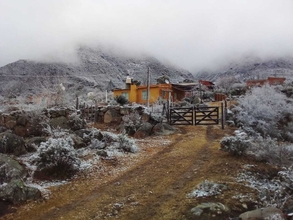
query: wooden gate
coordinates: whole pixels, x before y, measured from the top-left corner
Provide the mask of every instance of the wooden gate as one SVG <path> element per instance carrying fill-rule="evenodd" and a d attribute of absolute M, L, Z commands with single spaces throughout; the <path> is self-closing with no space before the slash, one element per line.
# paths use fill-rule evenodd
<path fill-rule="evenodd" d="M 168 117 L 170 125 L 210 125 L 219 124 L 219 107 L 192 107 L 190 108 L 170 108 Z"/>
<path fill-rule="evenodd" d="M 219 107 L 197 107 L 195 110 L 195 125 L 210 125 L 219 124 Z"/>
<path fill-rule="evenodd" d="M 170 125 L 193 125 L 194 119 L 194 109 L 192 108 L 170 108 L 169 113 L 169 117 L 168 117 Z"/>

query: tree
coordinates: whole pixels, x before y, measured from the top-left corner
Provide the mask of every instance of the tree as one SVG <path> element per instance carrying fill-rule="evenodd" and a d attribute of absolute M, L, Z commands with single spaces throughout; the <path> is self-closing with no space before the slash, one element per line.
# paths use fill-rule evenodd
<path fill-rule="evenodd" d="M 236 115 L 237 124 L 242 126 L 243 129 L 250 133 L 259 133 L 264 137 L 269 136 L 280 139 L 283 136 L 282 131 L 280 128 L 280 122 L 283 117 L 288 114 L 291 114 L 292 104 L 290 104 L 289 99 L 283 94 L 275 90 L 273 86 L 265 85 L 267 86 L 253 88 L 250 92 L 243 97 L 239 99 L 238 106 L 233 109 Z"/>
<path fill-rule="evenodd" d="M 128 101 L 126 97 L 122 95 L 118 95 L 120 96 L 116 96 L 114 99 L 118 104 L 123 105 L 127 103 L 128 103 Z"/>

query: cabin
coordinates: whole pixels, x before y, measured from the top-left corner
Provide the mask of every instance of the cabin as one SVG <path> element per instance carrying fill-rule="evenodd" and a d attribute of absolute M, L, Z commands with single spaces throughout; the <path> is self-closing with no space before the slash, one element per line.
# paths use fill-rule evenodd
<path fill-rule="evenodd" d="M 268 77 L 268 79 L 256 80 L 248 80 L 246 83 L 247 87 L 258 86 L 262 86 L 266 84 L 273 85 L 280 85 L 284 83 L 286 79 L 287 78 L 279 77 Z"/>
<path fill-rule="evenodd" d="M 204 88 L 199 88 L 203 85 L 208 89 L 213 89 L 214 85 L 212 82 L 200 80 L 198 84 L 193 82 L 175 83 L 169 83 L 169 81 L 165 79 L 162 81 L 158 81 L 158 84 L 154 84 L 150 85 L 149 104 L 153 104 L 160 100 L 170 100 L 173 102 L 178 102 L 183 100 L 184 98 L 193 96 L 196 92 Z M 139 86 L 135 84 L 133 80 L 128 76 L 126 80 L 126 85 L 124 89 L 113 89 L 114 97 L 122 95 L 126 97 L 129 102 L 134 102 L 140 104 L 147 104 L 147 89 L 148 89 L 146 85 Z M 200 82 L 201 86 L 199 85 Z"/>
<path fill-rule="evenodd" d="M 129 102 L 134 102 L 140 104 L 146 104 L 147 102 L 147 91 L 148 89 L 146 85 L 140 86 L 136 85 L 131 78 L 127 78 L 126 81 L 126 88 L 122 89 L 113 89 L 114 97 L 122 95 L 123 96 L 127 98 Z M 170 84 L 153 84 L 151 85 L 150 86 L 149 103 L 151 104 L 163 99 L 164 100 L 168 100 L 171 96 L 172 89 L 172 85 Z"/>

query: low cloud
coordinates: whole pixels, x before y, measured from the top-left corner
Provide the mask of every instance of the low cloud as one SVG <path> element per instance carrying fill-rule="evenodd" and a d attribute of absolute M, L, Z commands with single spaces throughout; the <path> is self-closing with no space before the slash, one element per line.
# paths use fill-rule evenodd
<path fill-rule="evenodd" d="M 171 0 L 167 1 L 161 0 L 127 0 L 123 1 L 115 0 L 52 0 L 48 1 L 26 0 L 0 1 L 0 66 L 21 59 L 48 60 L 56 60 L 69 61 L 74 59 L 74 51 L 78 45 L 97 46 L 101 45 L 121 48 L 133 52 L 141 52 L 149 54 L 191 71 L 195 71 L 217 67 L 245 55 L 252 54 L 264 58 L 293 55 L 293 0 L 251 0 L 243 1 L 223 0 L 187 1 Z"/>

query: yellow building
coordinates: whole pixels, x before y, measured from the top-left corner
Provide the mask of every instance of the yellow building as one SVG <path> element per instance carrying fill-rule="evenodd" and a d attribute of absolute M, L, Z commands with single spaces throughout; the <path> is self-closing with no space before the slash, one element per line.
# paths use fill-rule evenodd
<path fill-rule="evenodd" d="M 134 84 L 127 84 L 127 88 L 125 89 L 117 89 L 113 90 L 114 94 L 114 97 L 122 95 L 127 98 L 129 102 L 134 102 L 140 104 L 146 104 L 147 102 L 147 86 L 138 86 Z M 172 89 L 172 85 L 170 84 L 156 84 L 154 85 L 150 85 L 149 103 L 151 104 L 156 102 L 161 99 L 168 100 L 169 98 L 169 93 L 171 96 Z"/>

